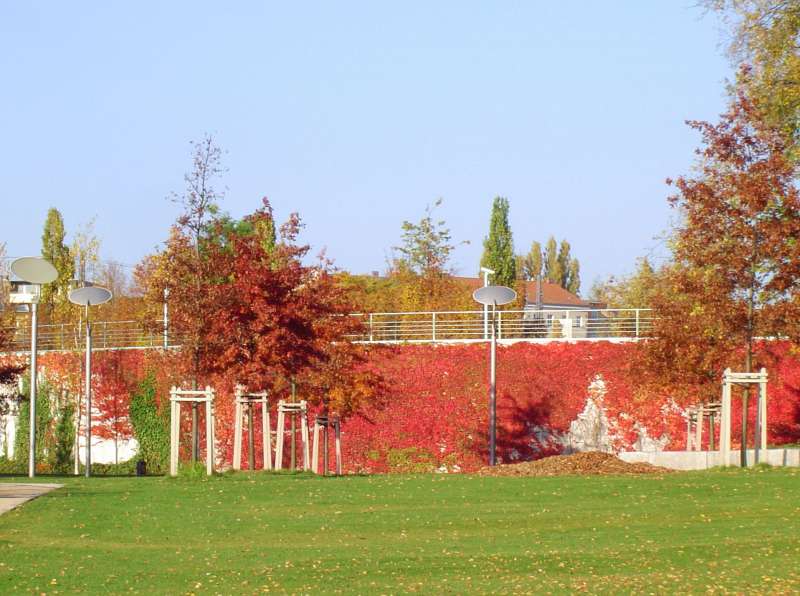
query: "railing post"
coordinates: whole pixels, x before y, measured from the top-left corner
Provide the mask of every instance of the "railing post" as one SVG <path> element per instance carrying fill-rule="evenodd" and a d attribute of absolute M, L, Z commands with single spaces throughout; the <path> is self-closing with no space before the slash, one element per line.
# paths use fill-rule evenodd
<path fill-rule="evenodd" d="M 369 341 L 372 342 L 374 341 L 373 330 L 373 313 L 369 313 Z"/>
<path fill-rule="evenodd" d="M 640 329 L 640 309 L 636 308 L 638 309 L 635 309 L 635 337 L 637 338 L 639 337 Z"/>
<path fill-rule="evenodd" d="M 498 339 L 502 339 L 502 311 L 495 311 L 497 312 L 498 334 Z"/>
<path fill-rule="evenodd" d="M 435 343 L 436 340 L 436 311 L 432 312 L 432 339 Z"/>

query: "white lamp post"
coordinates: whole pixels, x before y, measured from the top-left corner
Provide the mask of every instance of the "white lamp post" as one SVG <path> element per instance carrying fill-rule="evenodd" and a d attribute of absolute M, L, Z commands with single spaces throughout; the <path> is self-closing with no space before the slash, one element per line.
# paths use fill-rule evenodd
<path fill-rule="evenodd" d="M 72 290 L 69 294 L 69 300 L 74 304 L 85 307 L 85 313 L 86 325 L 85 329 L 86 337 L 85 360 L 85 404 L 86 409 L 85 452 L 85 476 L 89 477 L 91 473 L 91 365 L 92 339 L 92 332 L 89 314 L 89 306 L 95 306 L 108 302 L 112 297 L 112 293 L 108 289 L 97 286 L 91 286 Z"/>
<path fill-rule="evenodd" d="M 503 286 L 485 286 L 473 292 L 473 299 L 487 307 L 491 304 L 492 310 L 490 356 L 489 416 L 489 465 L 493 467 L 496 463 L 496 337 L 497 333 L 496 326 L 496 307 L 514 301 L 518 295 L 513 289 Z"/>
<path fill-rule="evenodd" d="M 38 303 L 41 285 L 51 283 L 57 279 L 58 273 L 54 266 L 45 259 L 37 257 L 24 257 L 14 260 L 10 267 L 12 272 L 21 279 L 35 286 L 35 291 L 31 298 L 31 358 L 30 369 L 29 446 L 29 467 L 28 474 L 31 479 L 35 476 L 36 417 L 37 381 Z"/>
<path fill-rule="evenodd" d="M 488 319 L 488 305 L 484 303 L 483 307 L 484 315 L 483 314 L 484 328 L 484 340 L 488 339 L 489 326 Z M 485 267 L 481 267 L 480 270 L 483 275 L 483 287 L 487 287 L 489 284 L 489 275 L 494 275 L 495 271 Z"/>

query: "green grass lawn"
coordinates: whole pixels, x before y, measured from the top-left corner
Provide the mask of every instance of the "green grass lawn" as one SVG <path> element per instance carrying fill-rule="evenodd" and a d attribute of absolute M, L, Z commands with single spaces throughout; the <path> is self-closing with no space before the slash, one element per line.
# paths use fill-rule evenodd
<path fill-rule="evenodd" d="M 245 474 L 219 476 L 209 480 L 153 478 L 59 479 L 67 486 L 0 517 L 0 593 L 126 592 L 165 593 L 345 592 L 350 593 L 513 593 L 587 590 L 591 592 L 704 592 L 708 590 L 751 592 L 797 592 L 800 585 L 800 470 L 727 470 L 648 477 L 491 478 L 456 475 L 321 478 L 304 475 Z M 4 477 L 0 481 L 27 480 Z"/>

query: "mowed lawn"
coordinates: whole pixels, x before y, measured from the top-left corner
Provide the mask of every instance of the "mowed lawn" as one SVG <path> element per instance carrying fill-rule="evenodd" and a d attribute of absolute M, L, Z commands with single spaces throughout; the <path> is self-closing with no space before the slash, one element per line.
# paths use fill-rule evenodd
<path fill-rule="evenodd" d="M 463 475 L 390 476 L 323 478 L 301 475 L 246 474 L 224 475 L 208 480 L 153 478 L 58 479 L 67 486 L 0 517 L 0 593 L 255 593 L 259 592 L 330 593 L 514 593 L 578 591 L 601 592 L 791 592 L 800 590 L 800 471 L 762 469 L 673 474 L 657 477 L 488 478 Z"/>

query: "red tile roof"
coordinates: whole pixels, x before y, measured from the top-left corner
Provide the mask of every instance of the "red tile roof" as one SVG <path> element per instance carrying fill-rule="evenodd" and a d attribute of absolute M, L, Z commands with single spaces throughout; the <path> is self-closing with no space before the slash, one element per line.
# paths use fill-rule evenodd
<path fill-rule="evenodd" d="M 579 306 L 589 308 L 594 304 L 581 299 L 557 284 L 544 281 L 542 284 L 542 305 L 572 306 Z M 527 281 L 525 284 L 527 304 L 536 304 L 538 281 Z M 483 285 L 483 281 L 479 278 L 461 277 L 455 277 L 455 279 L 468 286 L 473 290 Z"/>

